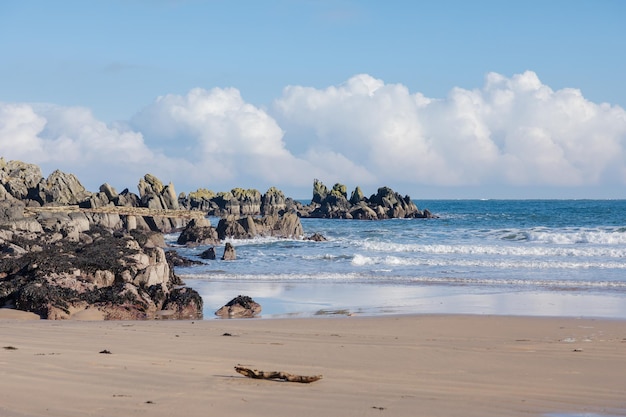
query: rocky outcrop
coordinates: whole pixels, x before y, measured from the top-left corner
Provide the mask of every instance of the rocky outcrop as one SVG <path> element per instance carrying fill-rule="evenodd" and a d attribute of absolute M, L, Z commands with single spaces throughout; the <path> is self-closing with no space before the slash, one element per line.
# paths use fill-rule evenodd
<path fill-rule="evenodd" d="M 6 161 L 0 157 L 0 183 L 4 191 L 5 198 L 24 200 L 35 200 L 38 198 L 37 191 L 37 186 L 43 179 L 41 169 L 36 165 L 18 161 Z"/>
<path fill-rule="evenodd" d="M 314 234 L 306 238 L 306 240 L 314 241 L 316 242 L 320 242 L 327 241 L 327 238 L 322 235 L 318 233 L 314 233 Z"/>
<path fill-rule="evenodd" d="M 246 238 L 251 238 L 259 236 L 268 236 L 284 238 L 299 238 L 303 236 L 304 232 L 299 217 L 294 213 L 287 213 L 282 216 L 274 215 L 261 217 L 261 218 L 249 216 L 237 219 L 233 216 L 220 219 L 216 229 L 219 239 L 223 240 L 227 238 L 239 239 Z"/>
<path fill-rule="evenodd" d="M 188 288 L 181 287 L 182 281 L 174 274 L 157 237 L 137 232 L 132 234 L 117 232 L 104 228 L 90 225 L 85 217 L 66 214 L 51 213 L 36 220 L 40 225 L 40 231 L 1 228 L 0 239 L 0 306 L 10 307 L 35 313 L 46 319 L 68 319 L 86 310 L 98 310 L 104 319 L 147 319 L 161 317 L 184 319 L 193 319 L 202 317 L 202 300 L 198 293 Z"/>
<path fill-rule="evenodd" d="M 216 255 L 215 248 L 213 247 L 209 247 L 209 248 L 202 252 L 199 256 L 201 258 L 207 260 L 214 260 L 216 259 Z"/>
<path fill-rule="evenodd" d="M 304 235 L 304 231 L 298 215 L 294 213 L 287 213 L 282 216 L 274 215 L 270 216 L 258 217 L 247 216 L 239 218 L 233 215 L 220 219 L 216 227 L 211 227 L 209 219 L 192 219 L 182 231 L 177 240 L 178 244 L 190 246 L 203 245 L 217 245 L 222 241 L 226 239 L 248 239 L 263 236 L 269 236 L 283 238 L 300 238 Z"/>
<path fill-rule="evenodd" d="M 299 208 L 299 212 L 302 217 L 355 219 L 368 220 L 375 220 L 395 218 L 427 218 L 434 217 L 428 210 L 420 211 L 408 195 L 403 197 L 388 187 L 381 187 L 369 199 L 365 197 L 359 187 L 354 190 L 348 201 L 346 186 L 336 183 L 330 191 L 318 180 L 314 180 L 313 197 L 310 205 Z"/>
<path fill-rule="evenodd" d="M 97 193 L 88 192 L 74 175 L 56 170 L 45 179 L 37 165 L 16 161 L 6 161 L 0 157 L 0 200 L 18 200 L 28 207 L 51 206 L 59 207 L 76 205 L 85 209 L 99 209 L 113 206 L 146 208 L 156 211 L 179 210 L 178 198 L 172 184 L 165 185 L 153 175 L 147 174 L 138 182 L 139 195 L 131 193 L 126 189 L 118 194 L 114 188 L 106 183 L 101 186 Z M 160 231 L 167 233 L 180 229 L 186 225 L 188 219 L 172 216 L 153 216 L 123 217 L 101 213 L 93 215 L 93 222 L 106 227 Z"/>
<path fill-rule="evenodd" d="M 215 312 L 216 315 L 222 318 L 251 318 L 261 313 L 262 307 L 250 297 L 239 295 L 226 304 Z"/>
<path fill-rule="evenodd" d="M 227 242 L 225 244 L 223 256 L 222 256 L 221 260 L 230 261 L 235 260 L 236 258 L 236 253 L 235 249 L 232 245 L 231 243 Z"/>
<path fill-rule="evenodd" d="M 211 227 L 211 222 L 207 219 L 192 219 L 182 231 L 177 240 L 177 243 L 183 245 L 214 245 L 219 243 L 219 239 L 218 234 L 215 228 Z"/>
<path fill-rule="evenodd" d="M 265 215 L 280 215 L 286 212 L 287 204 L 286 199 L 283 192 L 274 187 L 272 187 L 263 195 L 261 203 L 261 213 Z"/>
<path fill-rule="evenodd" d="M 270 187 L 265 194 L 261 194 L 257 189 L 248 189 L 236 188 L 226 192 L 215 193 L 203 188 L 188 194 L 181 193 L 178 199 L 180 207 L 190 210 L 200 210 L 206 212 L 208 216 L 224 217 L 233 216 L 237 217 L 252 216 L 281 215 L 288 210 L 293 204 L 293 200 L 286 198 L 282 192 L 274 187 Z"/>
<path fill-rule="evenodd" d="M 74 175 L 55 170 L 45 181 L 40 181 L 36 188 L 38 196 L 38 200 L 43 205 L 47 204 L 64 205 L 72 205 L 77 204 L 89 198 L 91 195 Z"/>

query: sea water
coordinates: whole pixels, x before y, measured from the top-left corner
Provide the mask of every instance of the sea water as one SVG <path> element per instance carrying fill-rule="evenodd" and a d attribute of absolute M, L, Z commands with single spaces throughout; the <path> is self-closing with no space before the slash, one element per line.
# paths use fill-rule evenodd
<path fill-rule="evenodd" d="M 420 209 L 427 208 L 439 217 L 435 219 L 399 219 L 376 221 L 321 219 L 301 219 L 305 234 L 320 233 L 328 239 L 324 243 L 298 239 L 261 238 L 245 240 L 228 240 L 236 247 L 236 261 L 205 261 L 200 265 L 175 270 L 187 284 L 199 291 L 205 303 L 205 317 L 211 318 L 215 310 L 237 295 L 249 295 L 263 306 L 262 317 L 301 316 L 340 314 L 411 314 L 448 313 L 573 316 L 626 318 L 626 200 L 415 200 Z M 176 248 L 182 255 L 194 258 L 207 247 Z M 216 251 L 220 256 L 224 247 L 217 247 Z"/>

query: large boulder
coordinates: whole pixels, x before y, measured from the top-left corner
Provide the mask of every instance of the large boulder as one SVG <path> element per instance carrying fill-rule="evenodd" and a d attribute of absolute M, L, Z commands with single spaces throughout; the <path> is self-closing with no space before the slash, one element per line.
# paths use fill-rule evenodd
<path fill-rule="evenodd" d="M 94 227 L 84 231 L 84 219 L 61 215 L 42 217 L 42 232 L 36 233 L 13 232 L 5 246 L 12 245 L 9 250 L 3 251 L 0 255 L 0 306 L 7 306 L 36 313 L 43 318 L 54 319 L 72 318 L 86 310 L 96 311 L 105 319 L 145 319 L 166 316 L 170 318 L 200 318 L 202 314 L 202 300 L 196 292 L 188 288 L 181 288 L 181 281 L 173 272 L 163 250 L 156 245 L 153 237 L 112 232 L 106 228 Z M 80 242 L 62 236 L 71 225 L 80 236 Z"/>
<path fill-rule="evenodd" d="M 36 190 L 38 185 L 43 179 L 41 171 L 38 165 L 12 160 L 7 162 L 2 158 L 0 158 L 0 183 L 6 191 L 9 194 L 14 198 L 20 200 L 37 200 L 38 196 Z"/>
<path fill-rule="evenodd" d="M 262 307 L 250 297 L 239 295 L 226 304 L 215 312 L 216 315 L 222 318 L 251 318 L 261 313 Z"/>
<path fill-rule="evenodd" d="M 204 218 L 202 219 L 192 219 L 182 231 L 177 240 L 177 243 L 183 245 L 214 245 L 219 242 L 218 233 L 216 229 L 212 227 L 210 221 Z"/>
<path fill-rule="evenodd" d="M 46 180 L 39 183 L 37 189 L 37 193 L 42 204 L 67 205 L 75 205 L 87 199 L 91 195 L 74 175 L 55 170 Z"/>
<path fill-rule="evenodd" d="M 236 259 L 236 252 L 234 247 L 230 242 L 226 242 L 225 245 L 223 255 L 221 259 L 227 261 L 231 261 Z"/>

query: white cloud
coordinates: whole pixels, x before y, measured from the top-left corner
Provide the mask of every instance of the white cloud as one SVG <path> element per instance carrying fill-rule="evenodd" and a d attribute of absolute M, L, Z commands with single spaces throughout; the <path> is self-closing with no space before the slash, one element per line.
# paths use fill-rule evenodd
<path fill-rule="evenodd" d="M 118 186 L 133 188 L 139 178 L 156 166 L 164 173 L 171 172 L 179 161 L 167 158 L 149 149 L 145 144 L 141 133 L 110 126 L 94 118 L 90 110 L 79 107 L 65 107 L 47 104 L 0 104 L 0 154 L 6 159 L 15 159 L 40 165 L 45 175 L 55 169 L 73 173 L 89 188 L 95 191 L 100 184 L 107 182 Z"/>
<path fill-rule="evenodd" d="M 30 105 L 22 104 L 0 103 L 0 148 L 2 156 L 25 160 L 40 161 L 46 157 L 44 150 L 44 143 L 37 135 L 43 128 L 46 122 L 44 118 L 36 114 Z"/>
<path fill-rule="evenodd" d="M 297 191 L 297 197 L 309 194 L 313 178 L 320 178 L 329 185 L 337 182 L 371 188 L 383 185 L 424 186 L 553 186 L 586 187 L 626 184 L 626 111 L 617 106 L 589 102 L 577 89 L 553 90 L 530 71 L 509 77 L 494 73 L 487 74 L 482 89 L 453 88 L 445 98 L 435 99 L 408 90 L 403 84 L 390 84 L 365 74 L 356 75 L 342 84 L 321 89 L 289 85 L 268 111 L 247 103 L 236 88 L 193 89 L 186 94 L 161 96 L 125 123 L 108 125 L 96 119 L 88 108 L 0 102 L 0 156 L 40 164 L 45 173 L 57 168 L 76 174 L 91 190 L 104 182 L 132 189 L 143 174 L 151 172 L 166 182 L 173 181 L 180 192 L 205 187 L 219 191 L 238 186 L 265 189 L 271 186 Z"/>
<path fill-rule="evenodd" d="M 301 185 L 310 183 L 310 166 L 305 160 L 299 160 L 286 150 L 283 140 L 283 131 L 273 118 L 264 111 L 244 101 L 237 89 L 231 88 L 225 89 L 215 88 L 209 91 L 197 87 L 184 96 L 170 95 L 160 97 L 152 104 L 138 114 L 132 121 L 133 128 L 143 131 L 148 139 L 162 147 L 169 154 L 174 154 L 183 157 L 193 163 L 196 169 L 202 171 L 208 186 L 217 182 L 229 182 L 234 184 L 238 181 L 255 182 L 265 182 L 268 186 L 276 184 Z"/>
<path fill-rule="evenodd" d="M 304 154 L 321 149 L 329 149 L 376 175 L 370 176 L 381 183 L 401 182 L 418 184 L 459 185 L 491 184 L 577 186 L 597 184 L 617 174 L 621 183 L 626 182 L 626 113 L 621 107 L 592 103 L 585 99 L 579 90 L 569 89 L 554 91 L 542 83 L 534 72 L 529 71 L 509 78 L 494 73 L 488 74 L 483 88 L 474 90 L 454 88 L 446 98 L 438 100 L 411 93 L 402 85 L 384 83 L 367 75 L 357 75 L 341 86 L 317 89 L 294 86 L 286 88 L 274 107 L 277 118 L 287 131 L 285 141 L 288 147 Z M 298 141 L 300 137 L 307 137 L 306 145 Z"/>

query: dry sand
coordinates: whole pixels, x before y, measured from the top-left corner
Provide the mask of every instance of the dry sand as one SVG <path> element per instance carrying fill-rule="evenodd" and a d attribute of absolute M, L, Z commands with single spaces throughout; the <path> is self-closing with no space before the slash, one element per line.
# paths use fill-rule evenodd
<path fill-rule="evenodd" d="M 306 319 L 112 322 L 16 320 L 0 313 L 0 416 L 81 416 L 262 416 L 542 416 L 552 413 L 567 415 L 626 415 L 626 321 L 561 318 L 536 318 L 489 316 L 430 316 L 318 318 Z M 237 363 L 267 371 L 274 370 L 306 375 L 322 374 L 324 379 L 310 384 L 248 379 L 236 373 L 233 368 Z"/>

